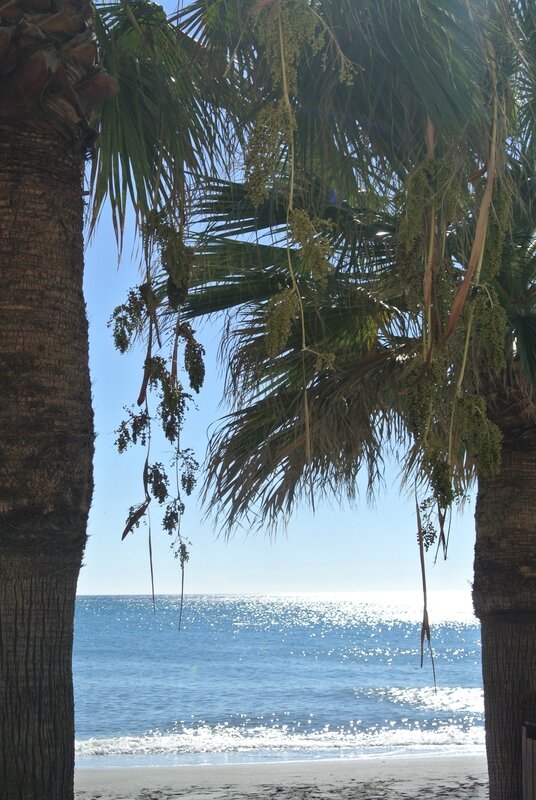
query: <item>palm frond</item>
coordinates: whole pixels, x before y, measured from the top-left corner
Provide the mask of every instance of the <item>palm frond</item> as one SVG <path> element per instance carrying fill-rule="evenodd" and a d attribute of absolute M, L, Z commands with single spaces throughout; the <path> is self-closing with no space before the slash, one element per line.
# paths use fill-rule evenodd
<path fill-rule="evenodd" d="M 187 300 L 182 312 L 186 319 L 190 319 L 208 314 L 216 314 L 226 310 L 236 309 L 246 303 L 262 303 L 274 295 L 280 287 L 284 286 L 288 278 L 287 269 L 287 254 L 281 247 L 221 239 L 214 239 L 197 255 L 195 268 Z"/>
<path fill-rule="evenodd" d="M 242 77 L 249 96 L 245 140 L 258 108 L 260 133 L 270 130 L 270 113 L 275 115 L 271 174 L 264 175 L 265 199 L 251 199 L 251 187 L 237 179 L 209 181 L 196 209 L 205 229 L 195 239 L 196 255 L 191 294 L 183 311 L 189 318 L 225 310 L 224 360 L 228 367 L 226 390 L 236 408 L 212 439 L 206 493 L 223 518 L 232 525 L 254 508 L 259 520 L 275 521 L 278 511 L 288 514 L 296 500 L 310 493 L 355 497 L 358 470 L 366 469 L 370 487 L 380 476 L 384 449 L 397 449 L 407 472 L 422 476 L 445 508 L 478 471 L 497 468 L 501 435 L 484 407 L 507 371 L 520 362 L 533 375 L 534 222 L 532 136 L 529 125 L 532 60 L 527 43 L 532 11 L 521 1 L 513 12 L 502 0 L 483 0 L 476 9 L 468 1 L 380 0 L 373 4 L 359 0 L 288 0 L 284 3 L 231 2 L 226 24 L 220 24 L 227 0 L 200 0 L 182 15 L 188 29 L 204 45 L 214 36 L 216 51 L 229 61 L 228 72 Z M 278 56 L 269 25 L 284 20 L 314 18 L 315 42 L 305 37 L 287 47 L 280 32 Z M 304 210 L 313 230 L 308 241 L 293 234 L 292 213 Z M 323 254 L 325 273 L 312 269 L 305 250 L 316 242 Z M 285 102 L 287 117 L 277 117 L 278 102 Z M 529 107 L 522 113 L 515 103 L 525 97 Z"/>
<path fill-rule="evenodd" d="M 381 479 L 384 454 L 402 427 L 388 399 L 374 392 L 374 385 L 363 378 L 396 364 L 391 352 L 372 355 L 366 369 L 363 360 L 359 362 L 361 382 L 359 393 L 346 394 L 339 383 L 349 376 L 327 370 L 318 374 L 308 390 L 309 420 L 304 418 L 302 389 L 289 390 L 283 385 L 224 418 L 219 431 L 211 441 L 205 494 L 224 522 L 222 527 L 232 527 L 242 520 L 253 526 L 264 524 L 274 525 L 289 515 L 300 499 L 309 499 L 312 491 L 316 502 L 324 496 L 352 501 L 356 498 L 358 473 L 365 467 L 370 489 Z M 311 460 L 304 459 L 308 426 L 311 433 Z M 354 391 L 357 382 L 354 374 Z"/>
<path fill-rule="evenodd" d="M 217 64 L 208 65 L 207 56 L 199 45 L 168 20 L 161 6 L 145 0 L 119 0 L 97 6 L 95 12 L 95 28 L 104 67 L 118 80 L 119 90 L 116 96 L 103 104 L 96 124 L 99 134 L 91 177 L 92 203 L 90 225 L 94 227 L 106 198 L 110 201 L 116 233 L 122 239 L 128 203 L 132 205 L 139 220 L 155 209 L 177 208 L 184 204 L 182 195 L 187 170 L 203 173 L 219 154 L 218 106 L 222 103 L 224 88 Z"/>

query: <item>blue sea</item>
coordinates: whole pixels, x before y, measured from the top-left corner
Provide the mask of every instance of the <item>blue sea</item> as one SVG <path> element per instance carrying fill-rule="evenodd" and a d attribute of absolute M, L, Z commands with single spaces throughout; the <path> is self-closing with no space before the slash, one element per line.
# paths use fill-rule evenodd
<path fill-rule="evenodd" d="M 74 663 L 76 708 L 77 766 L 140 766 L 326 759 L 443 753 L 480 754 L 484 751 L 483 708 L 480 663 L 480 632 L 466 597 L 451 593 L 435 596 L 430 611 L 437 686 L 428 654 L 420 668 L 421 599 L 411 593 L 383 594 L 331 594 L 268 596 L 186 595 L 180 632 L 178 597 L 157 596 L 155 612 L 148 596 L 86 596 L 77 599 Z"/>

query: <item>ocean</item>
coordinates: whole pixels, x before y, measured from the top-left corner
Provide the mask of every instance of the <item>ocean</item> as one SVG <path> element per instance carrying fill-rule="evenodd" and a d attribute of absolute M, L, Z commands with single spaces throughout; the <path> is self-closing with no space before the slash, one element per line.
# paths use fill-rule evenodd
<path fill-rule="evenodd" d="M 179 599 L 160 595 L 154 613 L 150 596 L 82 596 L 77 599 L 74 657 L 77 765 L 86 767 L 174 765 L 371 757 L 397 755 L 480 754 L 484 752 L 483 709 L 480 663 L 480 632 L 465 595 L 446 593 L 434 596 L 430 612 L 436 683 L 428 653 L 420 667 L 421 598 L 411 593 L 247 596 L 186 595 L 181 628 L 179 632 Z"/>

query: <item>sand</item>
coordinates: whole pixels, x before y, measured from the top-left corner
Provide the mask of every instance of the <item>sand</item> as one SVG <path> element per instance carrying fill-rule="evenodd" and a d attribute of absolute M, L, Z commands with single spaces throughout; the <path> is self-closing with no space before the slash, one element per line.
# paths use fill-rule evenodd
<path fill-rule="evenodd" d="M 75 797 L 79 800 L 197 800 L 409 800 L 483 800 L 487 795 L 486 763 L 483 757 L 444 756 L 438 757 L 418 757 L 272 763 L 128 768 L 90 768 L 77 770 L 75 782 Z"/>

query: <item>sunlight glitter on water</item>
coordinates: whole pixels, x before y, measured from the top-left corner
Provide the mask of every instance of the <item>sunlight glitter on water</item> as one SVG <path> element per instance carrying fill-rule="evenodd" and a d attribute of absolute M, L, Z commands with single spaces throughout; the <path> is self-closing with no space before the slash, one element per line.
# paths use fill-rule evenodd
<path fill-rule="evenodd" d="M 77 607 L 75 674 L 78 760 L 86 764 L 148 763 L 161 758 L 176 763 L 212 763 L 219 758 L 228 761 L 340 757 L 437 751 L 476 752 L 484 745 L 479 632 L 466 594 L 437 593 L 431 596 L 430 612 L 438 688 L 435 692 L 429 654 L 420 670 L 420 630 L 423 598 L 417 593 L 369 593 L 254 596 L 186 596 L 182 633 L 177 633 L 177 598 L 157 597 L 157 613 L 153 614 L 149 597 L 78 598 Z"/>

